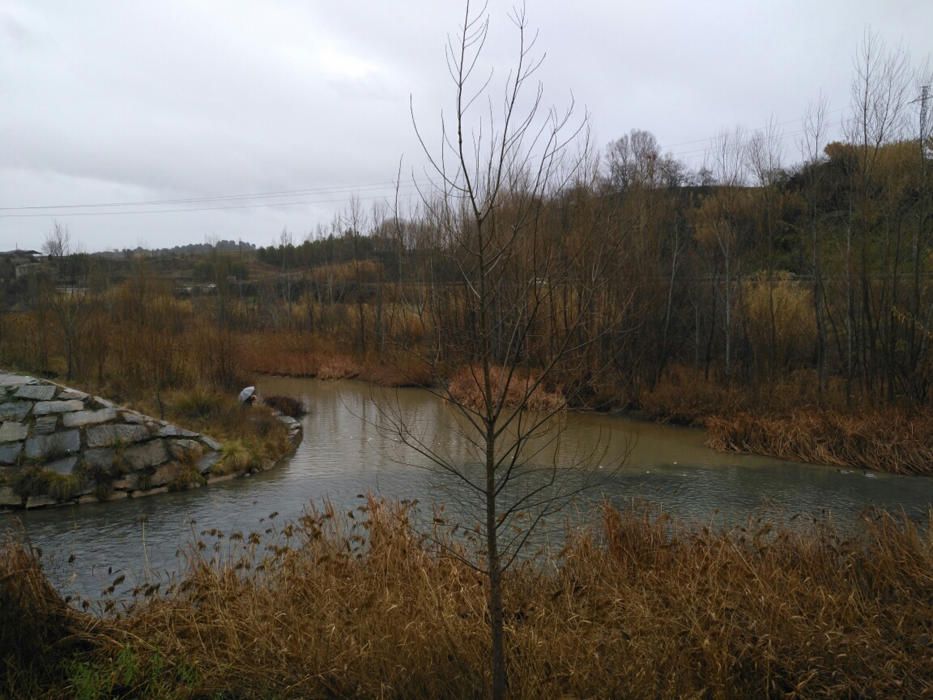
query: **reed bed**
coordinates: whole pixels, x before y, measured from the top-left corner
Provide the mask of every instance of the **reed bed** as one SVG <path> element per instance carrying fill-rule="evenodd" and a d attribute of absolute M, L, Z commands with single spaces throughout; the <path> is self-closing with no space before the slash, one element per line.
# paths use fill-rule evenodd
<path fill-rule="evenodd" d="M 504 402 L 507 407 L 521 406 L 532 411 L 550 412 L 566 407 L 567 402 L 560 387 L 547 386 L 544 382 L 539 383 L 539 374 L 522 369 L 518 369 L 513 372 L 504 367 L 492 367 L 490 374 L 492 397 L 494 401 L 505 392 Z M 462 366 L 453 373 L 449 381 L 447 389 L 451 397 L 476 410 L 484 410 L 483 375 L 481 368 L 477 366 Z"/>
<path fill-rule="evenodd" d="M 598 528 L 571 536 L 562 553 L 511 569 L 505 581 L 506 631 L 511 696 L 519 697 L 921 697 L 933 694 L 933 511 L 922 526 L 884 512 L 867 516 L 860 533 L 847 539 L 821 522 L 810 528 L 782 529 L 757 521 L 728 532 L 689 529 L 647 512 L 621 512 L 607 505 Z M 207 541 L 192 547 L 189 569 L 178 586 L 162 594 L 145 588 L 125 612 L 115 615 L 75 617 L 95 646 L 55 669 L 29 674 L 3 636 L 8 692 L 27 689 L 31 695 L 101 697 L 482 697 L 487 683 L 487 615 L 484 577 L 411 528 L 411 510 L 370 500 L 351 513 L 338 514 L 328 507 L 278 529 L 273 542 L 257 533 L 210 533 Z M 30 600 L 14 599 L 13 623 L 26 630 L 34 610 L 61 610 L 62 603 L 47 591 Z M 10 555 L 32 556 L 9 541 L 0 557 L 0 582 L 7 588 L 16 565 Z M 66 627 L 41 642 L 50 646 L 74 633 Z"/>
<path fill-rule="evenodd" d="M 769 455 L 785 459 L 867 469 L 902 474 L 933 475 L 933 415 L 908 415 L 897 411 L 877 412 L 853 415 L 832 411 L 795 411 L 787 416 L 756 415 L 744 412 L 730 417 L 715 417 L 707 419 L 708 445 L 716 449 Z"/>
<path fill-rule="evenodd" d="M 434 378 L 430 367 L 408 351 L 370 352 L 363 356 L 340 348 L 336 343 L 312 334 L 290 333 L 268 333 L 264 334 L 246 334 L 242 338 L 244 365 L 251 372 L 299 377 L 310 377 L 325 380 L 358 379 L 387 387 L 421 387 L 433 385 Z"/>

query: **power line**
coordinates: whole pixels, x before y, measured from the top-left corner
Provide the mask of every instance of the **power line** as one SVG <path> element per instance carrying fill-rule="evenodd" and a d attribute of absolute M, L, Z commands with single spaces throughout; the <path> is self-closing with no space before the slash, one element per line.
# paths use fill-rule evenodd
<path fill-rule="evenodd" d="M 691 141 L 681 141 L 680 143 L 670 144 L 669 148 L 674 148 L 699 143 L 711 144 L 722 135 L 722 131 L 714 136 L 710 136 L 704 139 L 695 139 Z M 670 155 L 678 157 L 698 155 L 702 155 L 708 151 L 708 147 L 705 146 L 700 148 L 694 148 L 678 151 L 671 151 Z M 781 131 L 780 135 L 780 139 L 782 143 L 790 136 L 797 136 L 805 132 L 806 128 L 801 128 L 790 131 Z M 777 127 L 789 124 L 799 123 L 801 119 L 788 119 L 788 120 L 771 125 Z M 844 106 L 824 112 L 825 115 L 836 114 L 845 110 Z M 764 125 L 756 129 L 744 130 L 748 133 L 754 134 L 763 129 L 767 129 L 769 125 Z"/>
<path fill-rule="evenodd" d="M 668 144 L 667 148 L 675 148 L 682 146 L 713 141 L 718 138 L 719 134 L 713 136 L 685 141 L 672 144 Z M 768 124 L 749 130 L 753 133 L 765 129 L 771 126 L 777 127 L 800 122 L 800 118 L 796 118 L 780 122 L 770 125 Z M 825 115 L 833 114 L 841 112 L 846 108 L 841 108 L 825 111 Z M 689 153 L 694 151 L 689 150 L 684 153 Z M 677 156 L 677 153 L 672 154 Z M 802 133 L 802 129 L 801 131 L 797 133 Z"/>
<path fill-rule="evenodd" d="M 354 186 L 352 185 L 342 186 L 313 188 L 244 194 L 229 194 L 187 198 L 155 200 L 145 200 L 114 202 L 38 205 L 0 207 L 0 212 L 7 211 L 78 209 L 109 207 L 122 207 L 155 206 L 182 204 L 193 204 L 220 201 L 300 196 L 318 194 L 335 194 L 341 192 L 351 193 L 362 190 L 385 189 L 397 187 L 395 181 Z M 402 183 L 399 188 L 415 187 L 418 183 Z M 0 216 L 13 216 L 1 214 Z"/>
<path fill-rule="evenodd" d="M 244 204 L 236 204 L 208 207 L 194 207 L 159 209 L 120 211 L 95 211 L 63 212 L 58 214 L 44 213 L 26 213 L 0 214 L 0 218 L 28 218 L 56 216 L 66 217 L 89 216 L 112 216 L 143 215 L 194 212 L 236 210 L 258 208 L 304 206 L 342 202 L 346 202 L 346 196 L 334 199 L 310 200 L 283 202 L 267 202 Z M 386 199 L 383 194 L 374 194 L 359 198 L 369 200 Z"/>

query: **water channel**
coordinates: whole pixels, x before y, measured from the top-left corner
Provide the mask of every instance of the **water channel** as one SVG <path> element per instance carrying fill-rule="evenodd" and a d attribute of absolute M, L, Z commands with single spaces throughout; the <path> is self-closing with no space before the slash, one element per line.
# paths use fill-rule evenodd
<path fill-rule="evenodd" d="M 126 587 L 179 569 L 179 555 L 204 529 L 217 528 L 227 533 L 261 531 L 272 521 L 279 524 L 328 499 L 343 512 L 361 504 L 360 495 L 370 492 L 392 499 L 417 499 L 421 504 L 462 503 L 463 490 L 452 477 L 424 468 L 425 458 L 397 441 L 388 429 L 400 415 L 428 447 L 455 463 L 470 463 L 470 449 L 452 409 L 424 389 L 380 390 L 358 382 L 322 382 L 318 380 L 266 377 L 259 383 L 262 394 L 285 394 L 302 399 L 311 410 L 303 420 L 304 438 L 295 455 L 270 472 L 197 490 L 146 498 L 0 515 L 0 529 L 19 528 L 41 551 L 50 577 L 63 591 L 95 596 L 119 573 L 126 575 Z M 579 413 L 564 418 L 559 443 L 547 443 L 534 459 L 564 470 L 570 482 L 580 474 L 598 476 L 597 484 L 572 508 L 578 521 L 592 515 L 589 504 L 607 497 L 622 506 L 646 500 L 681 520 L 729 526 L 762 514 L 803 524 L 828 515 L 844 527 L 870 506 L 904 510 L 912 517 L 922 520 L 933 505 L 933 478 L 904 477 L 801 464 L 760 457 L 718 453 L 703 446 L 703 431 L 655 424 L 604 415 Z M 461 506 L 451 507 L 456 517 L 467 517 Z M 586 455 L 586 465 L 567 466 Z"/>

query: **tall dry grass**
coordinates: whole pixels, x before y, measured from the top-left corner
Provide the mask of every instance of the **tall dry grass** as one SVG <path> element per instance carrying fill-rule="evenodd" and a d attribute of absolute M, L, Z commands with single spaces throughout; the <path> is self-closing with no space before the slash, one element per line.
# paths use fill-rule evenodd
<path fill-rule="evenodd" d="M 656 420 L 704 426 L 708 432 L 707 444 L 714 449 L 772 456 L 790 460 L 904 474 L 933 474 L 933 415 L 923 411 L 908 412 L 895 407 L 880 408 L 861 403 L 848 407 L 841 382 L 833 382 L 820 394 L 815 373 L 801 370 L 754 392 L 726 386 L 704 378 L 701 372 L 676 365 L 670 369 L 655 388 L 641 392 L 639 405 L 649 417 Z"/>
<path fill-rule="evenodd" d="M 933 475 L 933 415 L 925 414 L 911 416 L 895 410 L 867 412 L 851 415 L 836 411 L 801 410 L 784 416 L 758 415 L 743 412 L 733 416 L 708 418 L 705 422 L 708 433 L 707 444 L 715 449 L 771 455 L 780 458 L 806 462 L 837 465 L 901 474 Z"/>
<path fill-rule="evenodd" d="M 256 373 L 318 378 L 324 380 L 359 379 L 386 387 L 429 386 L 434 382 L 431 368 L 408 352 L 370 353 L 364 357 L 346 349 L 345 345 L 320 334 L 285 332 L 268 332 L 260 334 L 245 334 L 241 336 L 244 368 Z"/>
<path fill-rule="evenodd" d="M 490 380 L 493 401 L 504 394 L 504 404 L 509 407 L 522 406 L 530 410 L 544 412 L 558 410 L 566 406 L 566 400 L 560 388 L 547 386 L 543 381 L 539 385 L 540 374 L 521 369 L 511 372 L 507 367 L 491 367 Z M 463 404 L 478 410 L 484 409 L 484 396 L 483 375 L 481 367 L 466 365 L 453 372 L 447 387 L 450 396 Z"/>
<path fill-rule="evenodd" d="M 849 540 L 817 523 L 810 531 L 773 529 L 760 521 L 729 532 L 687 530 L 668 519 L 606 508 L 599 528 L 571 537 L 561 556 L 512 569 L 505 581 L 506 631 L 511 695 L 518 697 L 920 697 L 933 693 L 933 518 L 921 528 L 902 517 L 879 513 L 867 518 L 860 533 Z M 277 540 L 265 546 L 260 534 L 214 533 L 223 554 L 215 554 L 210 542 L 193 550 L 190 567 L 179 586 L 164 595 L 146 590 L 125 614 L 100 619 L 95 652 L 82 654 L 83 683 L 90 673 L 103 694 L 121 656 L 134 658 L 134 668 L 160 668 L 175 680 L 168 697 L 479 697 L 487 685 L 487 614 L 484 577 L 413 532 L 408 509 L 370 502 L 345 516 L 327 509 L 280 528 Z M 49 696 L 68 695 L 77 682 L 73 674 L 29 686 Z M 142 695 L 152 674 L 137 674 L 136 685 L 122 683 L 127 696 Z M 9 543 L 0 559 L 0 577 L 9 570 Z"/>
<path fill-rule="evenodd" d="M 60 682 L 62 662 L 75 654 L 90 649 L 94 620 L 70 607 L 53 587 L 39 565 L 38 554 L 33 548 L 7 534 L 0 542 L 0 679 L 6 678 L 9 684 L 21 684 L 25 681 L 27 687 L 31 686 L 35 678 L 46 679 L 51 685 Z M 0 682 L 0 698 L 5 696 L 4 682 Z"/>

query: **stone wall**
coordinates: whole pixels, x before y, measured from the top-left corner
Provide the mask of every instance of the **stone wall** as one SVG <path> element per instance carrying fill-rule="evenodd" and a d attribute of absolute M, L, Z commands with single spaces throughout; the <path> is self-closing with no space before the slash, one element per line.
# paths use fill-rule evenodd
<path fill-rule="evenodd" d="M 0 372 L 0 508 L 29 508 L 151 495 L 193 487 L 235 477 L 239 474 L 221 474 L 214 468 L 222 461 L 222 445 L 212 438 L 116 405 L 106 399 L 24 375 Z M 287 426 L 292 444 L 296 447 L 301 438 L 301 423 L 281 414 L 278 418 Z"/>

